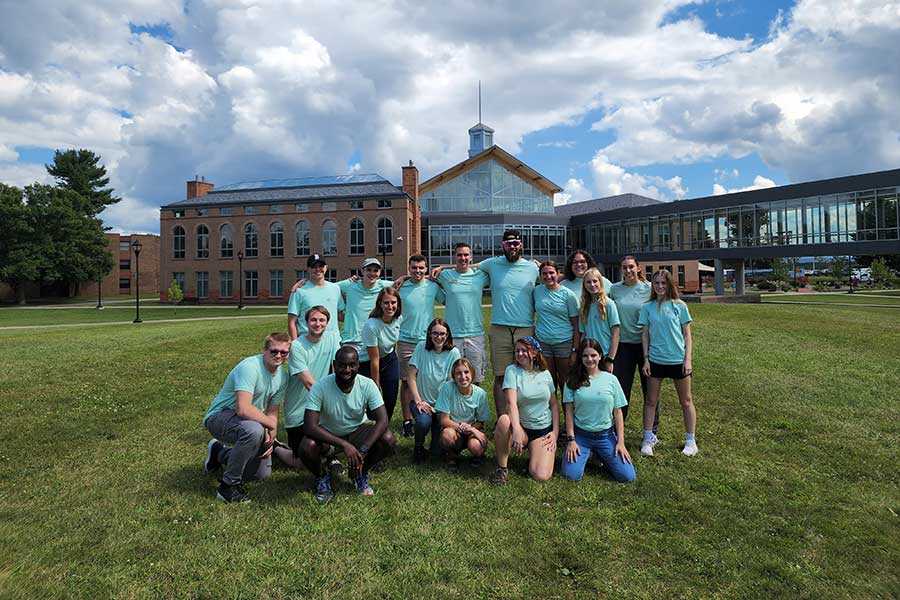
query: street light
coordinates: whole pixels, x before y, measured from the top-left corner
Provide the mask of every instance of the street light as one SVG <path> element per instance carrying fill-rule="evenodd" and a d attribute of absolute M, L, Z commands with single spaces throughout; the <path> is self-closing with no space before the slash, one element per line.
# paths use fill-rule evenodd
<path fill-rule="evenodd" d="M 139 256 L 142 249 L 142 244 L 137 238 L 132 243 L 131 247 L 135 255 L 135 289 L 136 311 L 136 316 L 133 323 L 142 323 L 142 320 L 140 319 L 139 306 L 140 289 L 139 288 Z"/>
<path fill-rule="evenodd" d="M 244 310 L 243 301 L 243 277 L 242 262 L 244 258 L 244 254 L 243 250 L 239 250 L 237 255 L 239 262 L 239 301 L 238 310 Z"/>
<path fill-rule="evenodd" d="M 98 298 L 98 302 L 96 308 L 98 310 L 103 310 L 101 291 L 102 274 L 102 270 L 103 258 L 98 256 L 98 270 L 97 274 Z"/>
<path fill-rule="evenodd" d="M 382 279 L 387 279 L 386 257 L 388 245 L 386 244 L 379 244 L 379 251 L 382 257 Z M 402 236 L 397 236 L 396 240 L 398 243 L 402 243 L 404 239 Z"/>

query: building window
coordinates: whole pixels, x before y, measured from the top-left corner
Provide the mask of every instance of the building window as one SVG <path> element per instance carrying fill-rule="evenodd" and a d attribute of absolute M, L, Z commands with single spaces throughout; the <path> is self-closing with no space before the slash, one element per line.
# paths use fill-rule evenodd
<path fill-rule="evenodd" d="M 130 270 L 130 258 L 128 259 L 120 259 L 119 264 L 120 271 L 121 270 Z"/>
<path fill-rule="evenodd" d="M 384 268 L 382 274 L 382 278 L 388 280 L 393 280 L 393 269 L 391 268 Z"/>
<path fill-rule="evenodd" d="M 253 298 L 258 297 L 258 272 L 254 270 L 255 271 L 244 271 L 244 297 Z"/>
<path fill-rule="evenodd" d="M 337 208 L 336 202 L 323 202 L 321 205 L 321 210 L 324 212 L 336 212 Z"/>
<path fill-rule="evenodd" d="M 130 278 L 119 278 L 119 288 L 120 292 L 125 291 L 130 293 L 131 286 L 130 285 Z"/>
<path fill-rule="evenodd" d="M 209 229 L 204 225 L 199 225 L 196 231 L 197 251 L 197 259 L 204 259 L 209 257 Z"/>
<path fill-rule="evenodd" d="M 333 283 L 337 282 L 337 273 L 336 269 L 328 269 L 325 275 L 325 279 L 330 282 L 334 282 Z"/>
<path fill-rule="evenodd" d="M 377 207 L 380 208 L 392 208 L 392 199 L 379 199 L 377 202 Z"/>
<path fill-rule="evenodd" d="M 353 210 L 360 210 L 364 209 L 364 201 L 362 200 L 351 200 L 350 203 L 350 209 Z"/>
<path fill-rule="evenodd" d="M 670 274 L 674 274 L 674 270 L 672 265 L 663 265 L 658 268 L 661 270 L 665 270 L 669 272 Z"/>
<path fill-rule="evenodd" d="M 182 208 L 178 210 L 174 210 L 173 213 L 173 217 L 176 218 L 182 218 L 185 216 L 185 212 Z"/>
<path fill-rule="evenodd" d="M 283 270 L 272 270 L 270 273 L 270 297 L 283 297 Z"/>
<path fill-rule="evenodd" d="M 257 207 L 253 206 L 245 206 L 244 209 L 244 214 L 247 215 L 256 215 L 258 212 Z"/>
<path fill-rule="evenodd" d="M 185 288 L 185 272 L 173 272 L 173 279 L 177 282 L 179 287 L 184 294 Z"/>
<path fill-rule="evenodd" d="M 308 271 L 304 270 L 297 270 L 296 273 L 296 281 L 304 280 L 308 280 L 309 279 L 309 275 Z"/>
<path fill-rule="evenodd" d="M 298 221 L 295 227 L 295 254 L 298 256 L 305 256 L 310 254 L 310 227 L 308 221 Z"/>
<path fill-rule="evenodd" d="M 270 205 L 269 209 L 269 213 L 274 214 L 281 213 L 282 209 L 281 205 Z"/>
<path fill-rule="evenodd" d="M 258 256 L 258 230 L 256 224 L 252 223 L 247 223 L 244 228 L 245 241 L 244 242 L 244 255 L 248 258 L 254 258 Z"/>
<path fill-rule="evenodd" d="M 120 241 L 119 244 L 119 248 L 120 252 L 126 252 L 130 253 L 131 252 L 130 243 L 129 241 Z"/>
<path fill-rule="evenodd" d="M 270 256 L 275 257 L 284 257 L 284 226 L 279 222 L 274 222 L 269 226 L 270 238 Z"/>
<path fill-rule="evenodd" d="M 645 265 L 645 271 L 646 277 L 649 281 L 650 280 L 652 279 L 653 271 L 653 266 L 648 264 L 649 265 Z"/>
<path fill-rule="evenodd" d="M 387 218 L 380 218 L 377 223 L 378 239 L 378 254 L 391 254 L 393 251 L 393 228 L 391 220 Z"/>
<path fill-rule="evenodd" d="M 684 288 L 686 283 L 685 278 L 685 266 L 680 264 L 677 268 L 677 283 L 680 288 Z"/>
<path fill-rule="evenodd" d="M 208 208 L 197 208 L 196 211 L 197 216 L 207 216 L 208 214 Z"/>
<path fill-rule="evenodd" d="M 209 273 L 204 271 L 196 272 L 196 283 L 197 297 L 203 299 L 209 297 Z"/>
<path fill-rule="evenodd" d="M 173 259 L 185 259 L 185 232 L 184 228 L 180 226 L 176 226 L 173 231 Z"/>
<path fill-rule="evenodd" d="M 219 214 L 222 216 L 230 216 L 234 214 L 232 208 L 230 207 L 223 207 L 219 209 Z"/>
<path fill-rule="evenodd" d="M 296 204 L 295 205 L 295 211 L 298 212 L 309 212 L 309 204 L 307 203 L 298 203 Z"/>
<path fill-rule="evenodd" d="M 365 253 L 365 226 L 362 220 L 358 219 L 353 219 L 350 224 L 350 255 L 361 255 Z"/>
<path fill-rule="evenodd" d="M 359 278 L 362 278 L 363 274 L 361 269 L 355 268 L 353 268 L 349 270 L 350 274 L 351 277 L 355 276 Z"/>
<path fill-rule="evenodd" d="M 231 225 L 226 223 L 220 227 L 220 258 L 233 258 L 233 229 Z"/>
<path fill-rule="evenodd" d="M 336 225 L 334 221 L 326 220 L 323 224 L 322 234 L 323 242 L 323 247 L 322 251 L 324 255 L 337 255 Z"/>
<path fill-rule="evenodd" d="M 233 296 L 233 272 L 229 271 L 219 271 L 219 296 L 221 297 L 228 298 Z"/>

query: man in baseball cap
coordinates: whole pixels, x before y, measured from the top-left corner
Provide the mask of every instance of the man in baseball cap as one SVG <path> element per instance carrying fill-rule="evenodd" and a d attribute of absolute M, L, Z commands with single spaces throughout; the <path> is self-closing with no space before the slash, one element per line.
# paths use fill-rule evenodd
<path fill-rule="evenodd" d="M 339 313 L 344 311 L 345 306 L 341 291 L 338 285 L 325 279 L 328 268 L 325 258 L 317 252 L 308 256 L 307 263 L 309 275 L 309 281 L 292 292 L 288 304 L 288 328 L 292 340 L 304 335 L 308 332 L 305 315 L 310 308 L 317 306 L 324 306 L 332 315 L 326 330 L 326 334 L 335 336 L 339 335 L 338 320 Z"/>

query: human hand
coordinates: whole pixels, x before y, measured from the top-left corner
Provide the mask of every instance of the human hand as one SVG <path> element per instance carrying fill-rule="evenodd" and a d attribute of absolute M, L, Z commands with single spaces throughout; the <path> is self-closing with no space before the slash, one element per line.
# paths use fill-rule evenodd
<path fill-rule="evenodd" d="M 574 440 L 567 443 L 566 452 L 566 458 L 568 462 L 572 463 L 576 461 L 578 456 L 581 454 L 580 449 L 577 443 Z"/>
<path fill-rule="evenodd" d="M 646 377 L 650 377 L 650 366 L 649 359 L 645 359 L 643 363 L 643 365 L 641 369 L 641 373 Z"/>
<path fill-rule="evenodd" d="M 431 405 L 424 401 L 420 401 L 415 405 L 418 411 L 423 414 L 427 414 L 431 415 L 435 414 L 435 410 Z"/>
<path fill-rule="evenodd" d="M 304 278 L 298 281 L 291 287 L 290 291 L 293 292 L 303 287 L 308 280 Z"/>
<path fill-rule="evenodd" d="M 472 428 L 470 428 L 471 435 L 478 441 L 483 449 L 486 449 L 488 444 L 488 440 L 485 433 L 479 430 Z"/>
<path fill-rule="evenodd" d="M 511 447 L 517 454 L 521 454 L 524 449 L 528 447 L 528 439 L 527 435 L 520 425 L 513 426 L 512 434 Z"/>
<path fill-rule="evenodd" d="M 555 453 L 556 449 L 558 435 L 554 432 L 551 432 L 541 438 L 541 444 L 543 448 L 547 451 L 551 453 Z"/>
<path fill-rule="evenodd" d="M 348 465 L 351 470 L 361 470 L 365 456 L 353 445 L 346 441 L 343 448 L 348 460 Z"/>
<path fill-rule="evenodd" d="M 683 371 L 685 376 L 688 376 L 692 375 L 692 361 L 688 359 L 689 360 L 685 360 L 683 367 Z"/>
<path fill-rule="evenodd" d="M 632 460 L 623 442 L 619 441 L 616 446 L 614 453 L 615 456 L 621 456 L 624 462 L 631 464 Z"/>

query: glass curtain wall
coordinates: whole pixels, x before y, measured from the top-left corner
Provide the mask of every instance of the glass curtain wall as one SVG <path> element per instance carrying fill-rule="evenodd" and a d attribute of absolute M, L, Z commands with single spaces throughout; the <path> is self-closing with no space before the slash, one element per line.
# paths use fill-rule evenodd
<path fill-rule="evenodd" d="M 428 246 L 427 253 L 430 262 L 442 263 L 451 262 L 454 244 L 463 241 L 469 243 L 473 251 L 473 257 L 476 261 L 502 254 L 501 243 L 503 230 L 514 228 L 521 232 L 524 249 L 523 257 L 537 259 L 565 257 L 567 244 L 567 227 L 559 225 L 486 224 L 484 225 L 451 225 L 429 226 L 428 231 Z"/>
<path fill-rule="evenodd" d="M 553 214 L 552 198 L 494 161 L 486 161 L 421 195 L 420 199 L 422 214 L 438 212 L 463 213 L 479 212 L 500 213 L 516 212 Z"/>

